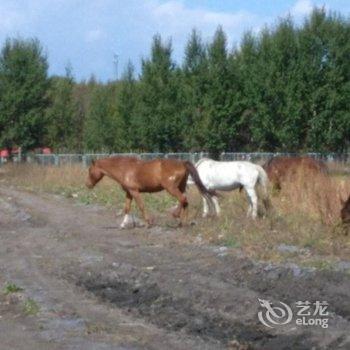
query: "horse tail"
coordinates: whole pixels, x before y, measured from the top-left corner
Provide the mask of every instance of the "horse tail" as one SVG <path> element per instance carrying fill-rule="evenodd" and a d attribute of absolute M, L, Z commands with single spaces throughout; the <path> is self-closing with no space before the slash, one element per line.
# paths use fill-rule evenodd
<path fill-rule="evenodd" d="M 319 167 L 321 174 L 326 175 L 326 176 L 329 175 L 329 169 L 327 165 L 323 160 L 321 160 L 317 161 L 319 162 Z"/>
<path fill-rule="evenodd" d="M 263 203 L 266 210 L 269 210 L 271 206 L 271 202 L 269 196 L 269 189 L 268 191 L 269 180 L 266 172 L 262 166 L 257 165 L 257 169 L 259 173 L 258 180 L 259 183 L 262 188 L 263 192 Z"/>
<path fill-rule="evenodd" d="M 201 159 L 197 161 L 194 165 L 195 168 L 198 169 L 198 166 L 204 161 L 211 160 L 208 158 L 201 158 Z M 187 182 L 187 185 L 194 185 L 195 183 L 190 175 Z"/>
<path fill-rule="evenodd" d="M 201 180 L 197 170 L 195 166 L 189 161 L 185 161 L 184 163 L 187 170 L 191 176 L 192 179 L 201 193 L 202 195 L 217 196 L 217 193 L 213 190 L 208 189 L 206 188 Z"/>

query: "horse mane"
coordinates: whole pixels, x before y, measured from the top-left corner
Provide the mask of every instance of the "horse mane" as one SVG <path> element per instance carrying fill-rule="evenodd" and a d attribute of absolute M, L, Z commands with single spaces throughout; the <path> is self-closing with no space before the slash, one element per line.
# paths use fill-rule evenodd
<path fill-rule="evenodd" d="M 276 158 L 277 157 L 270 157 L 263 165 L 263 167 L 265 170 L 273 163 Z"/>
<path fill-rule="evenodd" d="M 208 160 L 212 160 L 209 158 L 203 157 L 205 158 L 202 158 L 196 162 L 195 166 L 196 168 L 203 162 Z"/>

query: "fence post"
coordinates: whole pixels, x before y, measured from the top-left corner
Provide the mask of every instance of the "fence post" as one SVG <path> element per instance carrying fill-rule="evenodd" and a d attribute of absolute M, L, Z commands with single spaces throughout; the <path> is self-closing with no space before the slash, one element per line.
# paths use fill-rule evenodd
<path fill-rule="evenodd" d="M 22 149 L 23 148 L 19 147 L 18 152 L 18 163 L 21 163 L 22 161 Z"/>
<path fill-rule="evenodd" d="M 194 164 L 196 163 L 195 154 L 196 153 L 190 153 L 190 157 L 189 157 L 191 162 Z"/>
<path fill-rule="evenodd" d="M 54 162 L 55 166 L 59 166 L 60 161 L 59 163 L 59 157 L 60 156 L 56 155 L 54 157 Z"/>

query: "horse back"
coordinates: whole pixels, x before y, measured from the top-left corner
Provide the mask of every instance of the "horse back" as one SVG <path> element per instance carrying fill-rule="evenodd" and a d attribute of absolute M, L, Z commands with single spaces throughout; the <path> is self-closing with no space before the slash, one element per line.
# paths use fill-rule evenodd
<path fill-rule="evenodd" d="M 116 181 L 126 190 L 144 192 L 157 192 L 172 185 L 178 185 L 187 178 L 188 172 L 184 161 L 172 159 L 162 159 L 144 160 L 134 157 L 111 157 L 98 160 L 96 164 L 103 173 Z"/>
<path fill-rule="evenodd" d="M 299 172 L 304 172 L 314 174 L 328 174 L 328 168 L 324 162 L 307 156 L 302 156 L 300 157 L 274 157 L 267 161 L 263 166 L 270 180 L 276 184 L 277 184 L 286 177 L 295 174 Z"/>
<path fill-rule="evenodd" d="M 183 180 L 187 173 L 184 161 L 173 159 L 155 159 L 153 160 L 140 161 L 136 166 L 135 177 L 139 186 L 140 192 L 155 192 L 160 191 L 172 184 L 178 185 Z"/>
<path fill-rule="evenodd" d="M 344 201 L 341 211 L 341 218 L 343 223 L 346 224 L 350 224 L 350 194 L 348 198 L 345 202 Z"/>

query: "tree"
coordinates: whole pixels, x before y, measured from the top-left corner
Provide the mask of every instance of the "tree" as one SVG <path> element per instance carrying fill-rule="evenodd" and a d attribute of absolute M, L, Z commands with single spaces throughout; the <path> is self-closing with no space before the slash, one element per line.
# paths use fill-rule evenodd
<path fill-rule="evenodd" d="M 204 97 L 207 91 L 208 73 L 208 64 L 206 47 L 205 47 L 199 34 L 194 28 L 185 49 L 185 58 L 182 71 L 183 69 L 182 89 L 184 97 L 183 118 L 185 125 L 183 135 L 185 147 L 193 151 L 201 151 L 204 141 L 205 143 L 202 123 L 205 118 L 204 113 Z"/>
<path fill-rule="evenodd" d="M 86 116 L 84 128 L 84 141 L 85 149 L 89 151 L 114 151 L 117 132 L 117 124 L 115 120 L 115 110 L 113 102 L 113 99 L 115 95 L 114 86 L 110 85 L 105 86 L 101 85 L 95 85 L 91 93 L 91 99 L 88 112 Z"/>
<path fill-rule="evenodd" d="M 7 39 L 2 49 L 0 56 L 0 145 L 3 147 L 9 147 L 20 146 L 25 150 L 42 145 L 45 128 L 45 120 L 44 116 L 47 105 L 47 99 L 46 95 L 48 87 L 47 69 L 48 69 L 47 59 L 38 40 L 34 39 L 29 40 L 17 39 Z"/>
<path fill-rule="evenodd" d="M 226 36 L 220 26 L 215 33 L 212 43 L 208 46 L 208 77 L 207 90 L 204 101 L 204 112 L 202 128 L 205 138 L 204 147 L 211 153 L 213 157 L 218 157 L 219 153 L 229 149 L 233 139 L 235 138 L 237 123 L 237 117 L 238 109 L 234 106 L 239 100 L 237 87 L 237 83 L 235 79 L 235 66 L 229 59 Z"/>
<path fill-rule="evenodd" d="M 137 123 L 135 113 L 138 98 L 136 82 L 134 76 L 134 68 L 131 62 L 129 62 L 122 77 L 120 92 L 117 97 L 116 105 L 117 133 L 117 149 L 120 151 L 129 151 L 133 149 L 137 149 L 140 142 L 140 130 L 137 129 Z"/>
<path fill-rule="evenodd" d="M 83 152 L 84 148 L 84 126 L 90 103 L 91 88 L 84 82 L 79 83 L 75 83 L 73 87 L 72 96 L 72 102 L 74 106 L 73 122 L 74 126 L 74 136 L 73 147 L 76 152 Z"/>
<path fill-rule="evenodd" d="M 183 142 L 181 137 L 183 126 L 181 116 L 181 97 L 179 88 L 181 81 L 180 71 L 175 66 L 171 58 L 171 42 L 163 44 L 160 36 L 156 35 L 153 40 L 151 54 L 151 58 L 142 61 L 142 73 L 140 79 L 140 102 L 136 114 L 137 127 L 141 133 L 140 137 L 141 141 L 139 147 L 144 150 L 165 152 L 166 151 L 178 151 L 182 149 Z"/>
<path fill-rule="evenodd" d="M 253 139 L 259 148 L 270 150 L 295 151 L 300 147 L 300 135 L 303 128 L 303 121 L 301 116 L 302 98 L 300 87 L 299 50 L 297 37 L 295 28 L 291 18 L 287 17 L 279 22 L 277 26 L 271 30 L 266 28 L 261 35 L 258 50 L 258 56 L 255 64 L 257 69 L 253 71 L 260 77 L 255 81 L 256 89 L 260 90 L 255 104 L 256 110 L 252 120 L 252 133 Z"/>
<path fill-rule="evenodd" d="M 50 146 L 57 150 L 69 150 L 74 151 L 75 147 L 77 146 L 75 140 L 77 135 L 76 124 L 74 121 L 74 116 L 76 112 L 73 99 L 73 93 L 74 81 L 69 69 L 66 69 L 66 76 L 62 78 L 60 77 L 53 77 L 51 80 L 51 84 L 49 92 L 50 105 L 46 111 L 47 127 L 47 139 Z"/>
<path fill-rule="evenodd" d="M 305 134 L 305 148 L 321 151 L 344 151 L 348 149 L 350 144 L 350 59 L 350 25 L 348 21 L 332 13 L 327 14 L 324 9 L 315 9 L 305 23 L 300 32 L 300 40 L 302 48 L 304 93 L 304 98 L 307 102 L 304 111 L 307 123 L 307 130 Z"/>

